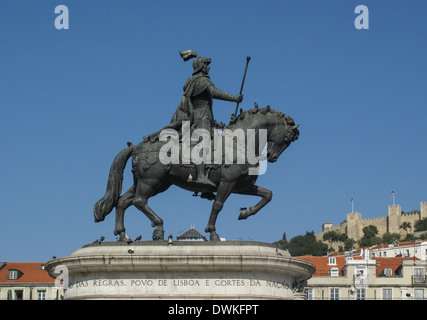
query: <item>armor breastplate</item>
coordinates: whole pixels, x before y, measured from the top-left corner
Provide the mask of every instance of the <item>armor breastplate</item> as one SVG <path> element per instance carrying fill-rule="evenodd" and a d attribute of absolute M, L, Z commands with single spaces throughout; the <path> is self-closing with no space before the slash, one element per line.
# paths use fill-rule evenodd
<path fill-rule="evenodd" d="M 203 92 L 191 98 L 194 110 L 195 109 L 204 108 L 208 107 L 210 109 L 212 108 L 212 104 L 213 104 L 212 98 L 207 90 L 204 90 Z"/>

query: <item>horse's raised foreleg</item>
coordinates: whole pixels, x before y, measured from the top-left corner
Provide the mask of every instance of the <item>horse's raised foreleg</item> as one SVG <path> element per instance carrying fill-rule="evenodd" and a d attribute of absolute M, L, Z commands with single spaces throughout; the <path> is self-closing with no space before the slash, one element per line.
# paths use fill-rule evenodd
<path fill-rule="evenodd" d="M 249 188 L 235 193 L 247 195 L 255 195 L 260 196 L 263 198 L 254 206 L 249 208 L 249 210 L 245 209 L 241 210 L 240 214 L 238 218 L 240 220 L 248 218 L 250 216 L 255 214 L 261 209 L 268 203 L 271 201 L 272 197 L 272 191 L 255 185 L 253 185 Z"/>
<path fill-rule="evenodd" d="M 131 242 L 131 240 L 125 232 L 124 221 L 124 214 L 126 209 L 133 204 L 133 201 L 135 197 L 135 189 L 133 185 L 125 194 L 121 196 L 117 204 L 116 209 L 116 218 L 114 234 L 119 236 L 119 237 L 118 241 Z"/>
<path fill-rule="evenodd" d="M 207 227 L 205 228 L 205 232 L 210 232 L 210 241 L 219 241 L 220 239 L 217 233 L 215 232 L 216 228 L 215 226 L 218 214 L 222 210 L 224 202 L 225 202 L 231 193 L 232 188 L 235 184 L 233 183 L 222 181 L 219 186 L 217 192 L 216 199 L 213 204 Z"/>
<path fill-rule="evenodd" d="M 135 193 L 135 197 L 132 203 L 149 218 L 152 223 L 152 227 L 156 227 L 153 233 L 153 240 L 163 240 L 164 238 L 163 220 L 157 216 L 157 215 L 148 205 L 148 200 L 154 193 L 157 188 L 161 183 L 156 181 L 151 180 L 147 180 L 155 183 L 152 185 L 150 185 L 141 181 L 139 178 L 136 188 Z"/>

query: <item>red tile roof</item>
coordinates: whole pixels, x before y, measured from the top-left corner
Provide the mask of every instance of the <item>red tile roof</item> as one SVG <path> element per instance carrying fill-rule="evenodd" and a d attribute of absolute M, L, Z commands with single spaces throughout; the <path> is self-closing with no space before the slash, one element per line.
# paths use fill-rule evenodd
<path fill-rule="evenodd" d="M 42 269 L 42 265 L 45 265 L 45 263 L 35 262 L 7 262 L 0 270 L 0 284 L 23 283 L 54 283 L 55 279 L 49 276 L 47 271 Z M 18 279 L 9 279 L 9 270 L 16 270 L 20 271 L 21 275 Z"/>
<path fill-rule="evenodd" d="M 338 276 L 343 276 L 343 269 L 346 263 L 346 256 L 334 256 L 336 265 L 328 264 L 330 256 L 311 256 L 308 255 L 304 256 L 300 256 L 295 258 L 311 261 L 316 267 L 316 271 L 313 275 L 314 277 L 319 276 L 329 276 L 331 268 L 339 268 Z M 383 257 L 381 258 L 378 257 L 371 259 L 376 261 L 376 276 L 383 275 L 384 269 L 390 268 L 392 272 L 392 276 L 396 276 L 404 260 L 414 260 L 414 257 L 407 258 L 399 257 Z M 361 256 L 353 256 L 353 260 L 362 260 Z"/>
<path fill-rule="evenodd" d="M 396 276 L 399 269 L 402 266 L 403 260 L 414 260 L 414 257 L 407 258 L 397 257 L 385 257 L 379 258 L 381 257 L 377 257 L 372 260 L 375 260 L 377 264 L 376 272 L 376 276 L 382 275 L 385 268 L 386 269 L 391 269 L 392 271 L 392 276 Z"/>
<path fill-rule="evenodd" d="M 346 263 L 345 257 L 341 256 L 334 257 L 335 259 L 336 264 L 328 264 L 329 260 L 329 256 L 313 256 L 308 255 L 304 256 L 300 256 L 295 258 L 311 261 L 309 262 L 313 263 L 316 267 L 316 270 L 313 276 L 329 276 L 330 274 L 330 270 L 333 268 L 338 268 L 338 275 L 341 276 L 343 275 L 343 269 Z"/>
<path fill-rule="evenodd" d="M 398 247 L 404 247 L 417 245 L 422 243 L 422 241 L 415 241 L 417 242 L 412 241 L 410 242 L 406 242 L 398 243 L 392 246 L 395 248 Z M 390 248 L 388 244 L 386 245 L 382 244 L 384 245 L 379 245 L 368 248 L 372 250 L 374 249 L 389 248 Z"/>
<path fill-rule="evenodd" d="M 384 245 L 384 244 L 380 245 L 377 245 L 369 247 L 360 247 L 353 250 L 353 255 L 360 255 L 362 249 L 364 250 L 368 249 L 369 250 L 375 250 L 385 248 L 391 248 L 389 244 Z M 424 240 L 422 241 L 415 241 L 396 243 L 398 244 L 393 245 L 393 248 L 402 247 L 410 247 L 426 241 Z M 334 252 L 329 254 L 329 256 L 338 256 L 345 255 L 345 251 L 341 251 L 339 252 Z"/>

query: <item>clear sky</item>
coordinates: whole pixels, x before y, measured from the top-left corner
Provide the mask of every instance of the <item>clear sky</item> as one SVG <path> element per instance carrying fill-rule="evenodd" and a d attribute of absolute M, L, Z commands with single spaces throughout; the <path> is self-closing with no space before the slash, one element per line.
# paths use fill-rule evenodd
<path fill-rule="evenodd" d="M 396 201 L 404 211 L 419 209 L 420 201 L 427 201 L 427 107 L 427 49 L 427 2 L 423 0 L 397 1 L 359 0 L 175 1 L 37 0 L 2 0 L 0 4 L 0 218 L 1 231 L 0 261 L 47 261 L 53 256 L 64 256 L 104 235 L 107 241 L 114 241 L 114 211 L 103 222 L 94 223 L 92 210 L 95 202 L 104 195 L 111 161 L 129 142 L 137 143 L 169 122 L 181 98 L 183 85 L 192 72 L 192 61 L 184 62 L 177 52 L 189 49 L 211 58 L 211 78 L 216 87 L 234 95 L 239 92 L 247 56 L 251 56 L 244 89 L 243 109 L 251 109 L 256 101 L 261 108 L 268 105 L 292 117 L 300 126 L 300 139 L 292 144 L 274 164 L 268 164 L 267 171 L 256 183 L 273 191 L 273 200 L 256 215 L 242 221 L 237 220 L 240 208 L 254 205 L 260 198 L 232 194 L 217 220 L 217 233 L 228 240 L 278 241 L 285 232 L 288 239 L 309 231 L 320 232 L 323 222 L 342 223 L 351 209 L 350 199 L 354 197 L 354 210 L 361 212 L 363 218 L 386 216 L 388 205 L 392 204 L 392 189 L 396 191 Z M 192 193 L 172 186 L 168 191 L 150 199 L 150 205 L 165 222 L 165 235 L 173 234 L 174 238 L 193 224 L 203 234 L 213 202 L 193 197 Z M 132 207 L 126 211 L 125 224 L 131 239 L 141 234 L 144 240 L 150 240 L 153 229 L 145 215 Z M 214 101 L 214 117 L 226 124 L 235 108 L 235 103 Z M 56 5 L 66 5 L 69 10 L 69 30 L 59 30 L 54 26 Z M 365 4 L 369 10 L 369 29 L 355 29 L 356 5 Z M 133 183 L 129 163 L 125 171 L 124 192 Z"/>

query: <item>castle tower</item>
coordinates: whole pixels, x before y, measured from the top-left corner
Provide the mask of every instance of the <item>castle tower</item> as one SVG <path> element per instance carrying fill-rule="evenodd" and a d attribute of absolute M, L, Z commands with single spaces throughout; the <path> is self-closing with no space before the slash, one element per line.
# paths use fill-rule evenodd
<path fill-rule="evenodd" d="M 421 202 L 420 207 L 420 219 L 427 218 L 427 202 Z"/>
<path fill-rule="evenodd" d="M 322 232 L 324 233 L 330 231 L 333 226 L 333 224 L 331 223 L 324 223 L 322 226 Z"/>
<path fill-rule="evenodd" d="M 399 233 L 400 231 L 400 227 L 399 229 L 400 223 L 400 219 L 402 210 L 400 205 L 389 205 L 388 210 L 388 226 L 387 231 L 390 233 Z"/>
<path fill-rule="evenodd" d="M 361 217 L 361 213 L 357 212 L 353 212 L 351 213 L 347 213 L 347 228 L 346 232 L 349 239 L 350 238 L 356 240 L 356 241 L 361 239 L 363 237 Z"/>

